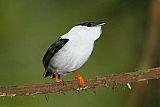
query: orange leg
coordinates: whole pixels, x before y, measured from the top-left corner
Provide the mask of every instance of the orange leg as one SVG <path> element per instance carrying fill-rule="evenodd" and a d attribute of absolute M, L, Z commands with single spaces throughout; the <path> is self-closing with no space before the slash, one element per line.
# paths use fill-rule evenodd
<path fill-rule="evenodd" d="M 56 68 L 54 68 L 54 73 L 56 80 L 57 83 L 59 83 L 63 81 L 58 78 L 58 76 L 57 71 L 56 73 Z"/>
<path fill-rule="evenodd" d="M 79 81 L 80 83 L 80 85 L 83 89 L 84 85 L 84 79 L 80 74 L 75 71 L 72 71 L 72 73 L 76 75 L 76 77 Z"/>

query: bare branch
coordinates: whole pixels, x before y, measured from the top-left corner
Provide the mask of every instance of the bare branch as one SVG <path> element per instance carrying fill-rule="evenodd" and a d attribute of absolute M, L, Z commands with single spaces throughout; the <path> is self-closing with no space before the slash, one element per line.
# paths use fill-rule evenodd
<path fill-rule="evenodd" d="M 142 81 L 147 81 L 153 79 L 159 79 L 160 77 L 160 67 L 156 68 L 154 68 L 140 71 L 127 73 L 114 75 L 108 76 L 98 77 L 95 79 L 90 79 L 85 81 L 85 89 L 88 89 L 100 87 L 106 87 L 112 86 L 112 87 L 118 84 L 126 84 L 126 85 L 130 83 Z M 24 86 L 16 86 L 0 87 L 0 96 L 20 96 L 35 95 L 39 94 L 54 93 L 62 93 L 70 91 L 78 91 L 80 90 L 78 81 L 74 80 L 72 81 L 67 81 L 63 83 L 65 84 L 60 84 L 56 83 L 52 84 L 53 83 L 43 84 L 30 85 Z"/>

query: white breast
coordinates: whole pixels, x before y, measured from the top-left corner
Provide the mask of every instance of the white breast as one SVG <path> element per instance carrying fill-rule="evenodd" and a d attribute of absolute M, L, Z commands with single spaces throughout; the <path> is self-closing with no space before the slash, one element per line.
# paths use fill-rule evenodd
<path fill-rule="evenodd" d="M 50 62 L 50 64 L 51 66 L 56 68 L 58 73 L 61 74 L 68 72 L 74 71 L 78 69 L 87 61 L 91 54 L 93 50 L 94 45 L 94 41 L 100 37 L 101 31 L 101 26 L 95 27 L 91 27 L 75 26 L 66 34 L 60 37 L 62 38 L 66 38 L 70 40 L 54 55 Z"/>
<path fill-rule="evenodd" d="M 87 61 L 91 54 L 93 50 L 94 44 L 94 42 L 84 42 L 83 40 L 83 42 L 79 40 L 69 40 L 65 46 L 55 54 L 53 58 L 52 58 L 50 63 L 53 64 L 54 67 L 57 68 L 57 72 L 61 74 L 68 72 L 77 70 L 78 69 Z"/>

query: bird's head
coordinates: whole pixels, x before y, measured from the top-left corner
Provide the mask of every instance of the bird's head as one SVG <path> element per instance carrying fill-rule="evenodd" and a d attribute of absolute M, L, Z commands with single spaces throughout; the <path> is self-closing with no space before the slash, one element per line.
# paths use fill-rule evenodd
<path fill-rule="evenodd" d="M 82 37 L 91 39 L 95 40 L 99 38 L 101 33 L 102 33 L 101 27 L 106 23 L 103 22 L 82 22 L 84 23 L 80 23 L 74 26 L 70 31 L 71 32 L 74 34 L 75 33 L 76 34 L 80 34 L 77 36 L 82 36 Z"/>

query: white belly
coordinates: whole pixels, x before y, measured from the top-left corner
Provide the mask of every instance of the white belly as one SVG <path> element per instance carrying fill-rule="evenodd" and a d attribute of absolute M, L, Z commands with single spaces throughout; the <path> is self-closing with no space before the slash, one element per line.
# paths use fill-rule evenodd
<path fill-rule="evenodd" d="M 87 61 L 91 54 L 93 50 L 94 44 L 94 42 L 90 43 L 86 43 L 72 42 L 69 41 L 65 46 L 56 53 L 52 59 L 51 58 L 50 65 L 52 65 L 56 68 L 58 73 L 61 74 L 65 74 L 63 73 L 74 71 L 78 69 L 83 66 L 83 64 Z"/>

